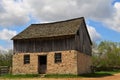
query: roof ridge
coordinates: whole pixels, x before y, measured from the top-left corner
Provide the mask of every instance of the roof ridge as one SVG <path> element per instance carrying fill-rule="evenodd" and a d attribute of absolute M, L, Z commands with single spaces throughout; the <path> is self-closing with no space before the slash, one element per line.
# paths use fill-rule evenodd
<path fill-rule="evenodd" d="M 84 19 L 84 17 L 78 17 L 80 18 L 75 18 L 64 20 L 57 21 L 53 22 L 44 23 L 32 24 L 30 25 L 44 25 L 53 24 L 65 22 L 76 20 L 80 19 Z"/>

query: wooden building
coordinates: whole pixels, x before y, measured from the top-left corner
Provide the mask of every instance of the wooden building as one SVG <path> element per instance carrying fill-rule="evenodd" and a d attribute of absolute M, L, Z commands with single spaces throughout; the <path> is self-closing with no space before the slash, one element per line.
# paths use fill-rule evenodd
<path fill-rule="evenodd" d="M 90 73 L 91 71 L 91 47 L 92 43 L 86 26 L 85 21 L 83 17 L 79 18 L 77 18 L 69 20 L 56 22 L 51 23 L 37 24 L 33 24 L 17 35 L 12 38 L 14 46 L 13 65 L 12 70 L 13 74 L 37 74 L 41 73 L 52 74 L 75 74 Z"/>

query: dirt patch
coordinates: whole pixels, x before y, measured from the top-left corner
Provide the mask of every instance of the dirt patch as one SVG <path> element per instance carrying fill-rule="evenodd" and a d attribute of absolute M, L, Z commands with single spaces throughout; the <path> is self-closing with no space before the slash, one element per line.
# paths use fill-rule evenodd
<path fill-rule="evenodd" d="M 116 74 L 115 74 L 111 76 L 102 77 L 98 78 L 28 78 L 14 79 L 0 79 L 1 80 L 120 80 L 120 73 Z"/>

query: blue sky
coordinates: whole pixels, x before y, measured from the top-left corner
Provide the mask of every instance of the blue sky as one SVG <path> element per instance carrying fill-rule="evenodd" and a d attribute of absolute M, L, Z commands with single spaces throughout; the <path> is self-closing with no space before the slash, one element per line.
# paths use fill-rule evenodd
<path fill-rule="evenodd" d="M 88 20 L 89 23 L 88 24 L 92 26 L 94 26 L 94 27 L 99 34 L 101 35 L 101 39 L 97 41 L 104 41 L 104 40 L 116 42 L 120 42 L 120 32 L 118 32 L 108 28 L 100 22 L 91 21 L 90 19 L 90 21 Z"/>
<path fill-rule="evenodd" d="M 105 40 L 109 41 L 120 42 L 120 0 L 58 0 L 60 1 L 52 0 L 46 0 L 48 1 L 42 0 L 0 0 L 1 1 L 0 6 L 0 16 L 1 14 L 0 21 L 0 50 L 3 50 L 12 49 L 12 42 L 10 39 L 14 36 L 22 31 L 26 28 L 31 24 L 42 23 L 46 23 L 51 22 L 64 20 L 81 17 L 85 17 L 86 22 L 90 36 L 93 41 L 98 42 Z"/>

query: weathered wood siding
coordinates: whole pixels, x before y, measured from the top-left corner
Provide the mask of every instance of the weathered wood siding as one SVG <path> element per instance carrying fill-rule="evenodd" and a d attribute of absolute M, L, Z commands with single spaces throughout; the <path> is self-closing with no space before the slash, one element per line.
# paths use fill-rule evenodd
<path fill-rule="evenodd" d="M 85 53 L 89 55 L 91 55 L 91 49 L 92 51 L 91 46 L 91 45 L 88 34 L 87 33 L 87 29 L 86 31 L 84 21 L 80 26 L 80 27 L 77 33 L 76 32 L 75 41 L 75 49 L 83 53 Z"/>
<path fill-rule="evenodd" d="M 24 53 L 31 52 L 29 53 L 36 52 L 43 52 L 56 51 L 71 50 L 76 50 L 82 52 L 80 53 L 85 53 L 89 55 L 91 55 L 91 43 L 89 39 L 89 35 L 88 34 L 85 25 L 86 27 L 84 20 L 80 25 L 80 26 L 75 36 L 69 36 L 68 38 L 68 36 L 56 38 L 57 37 L 50 39 L 46 39 L 48 40 L 44 39 L 45 40 L 40 39 L 26 39 L 14 40 L 14 53 Z"/>
<path fill-rule="evenodd" d="M 42 52 L 51 51 L 55 51 L 70 50 L 74 50 L 75 46 L 75 42 L 74 44 L 75 40 L 74 37 L 70 37 L 72 38 L 67 38 L 61 39 L 63 38 L 59 39 L 55 39 L 45 40 L 36 39 L 22 40 L 14 40 L 14 53 L 19 53 L 26 52 L 24 53 L 29 52 Z"/>

